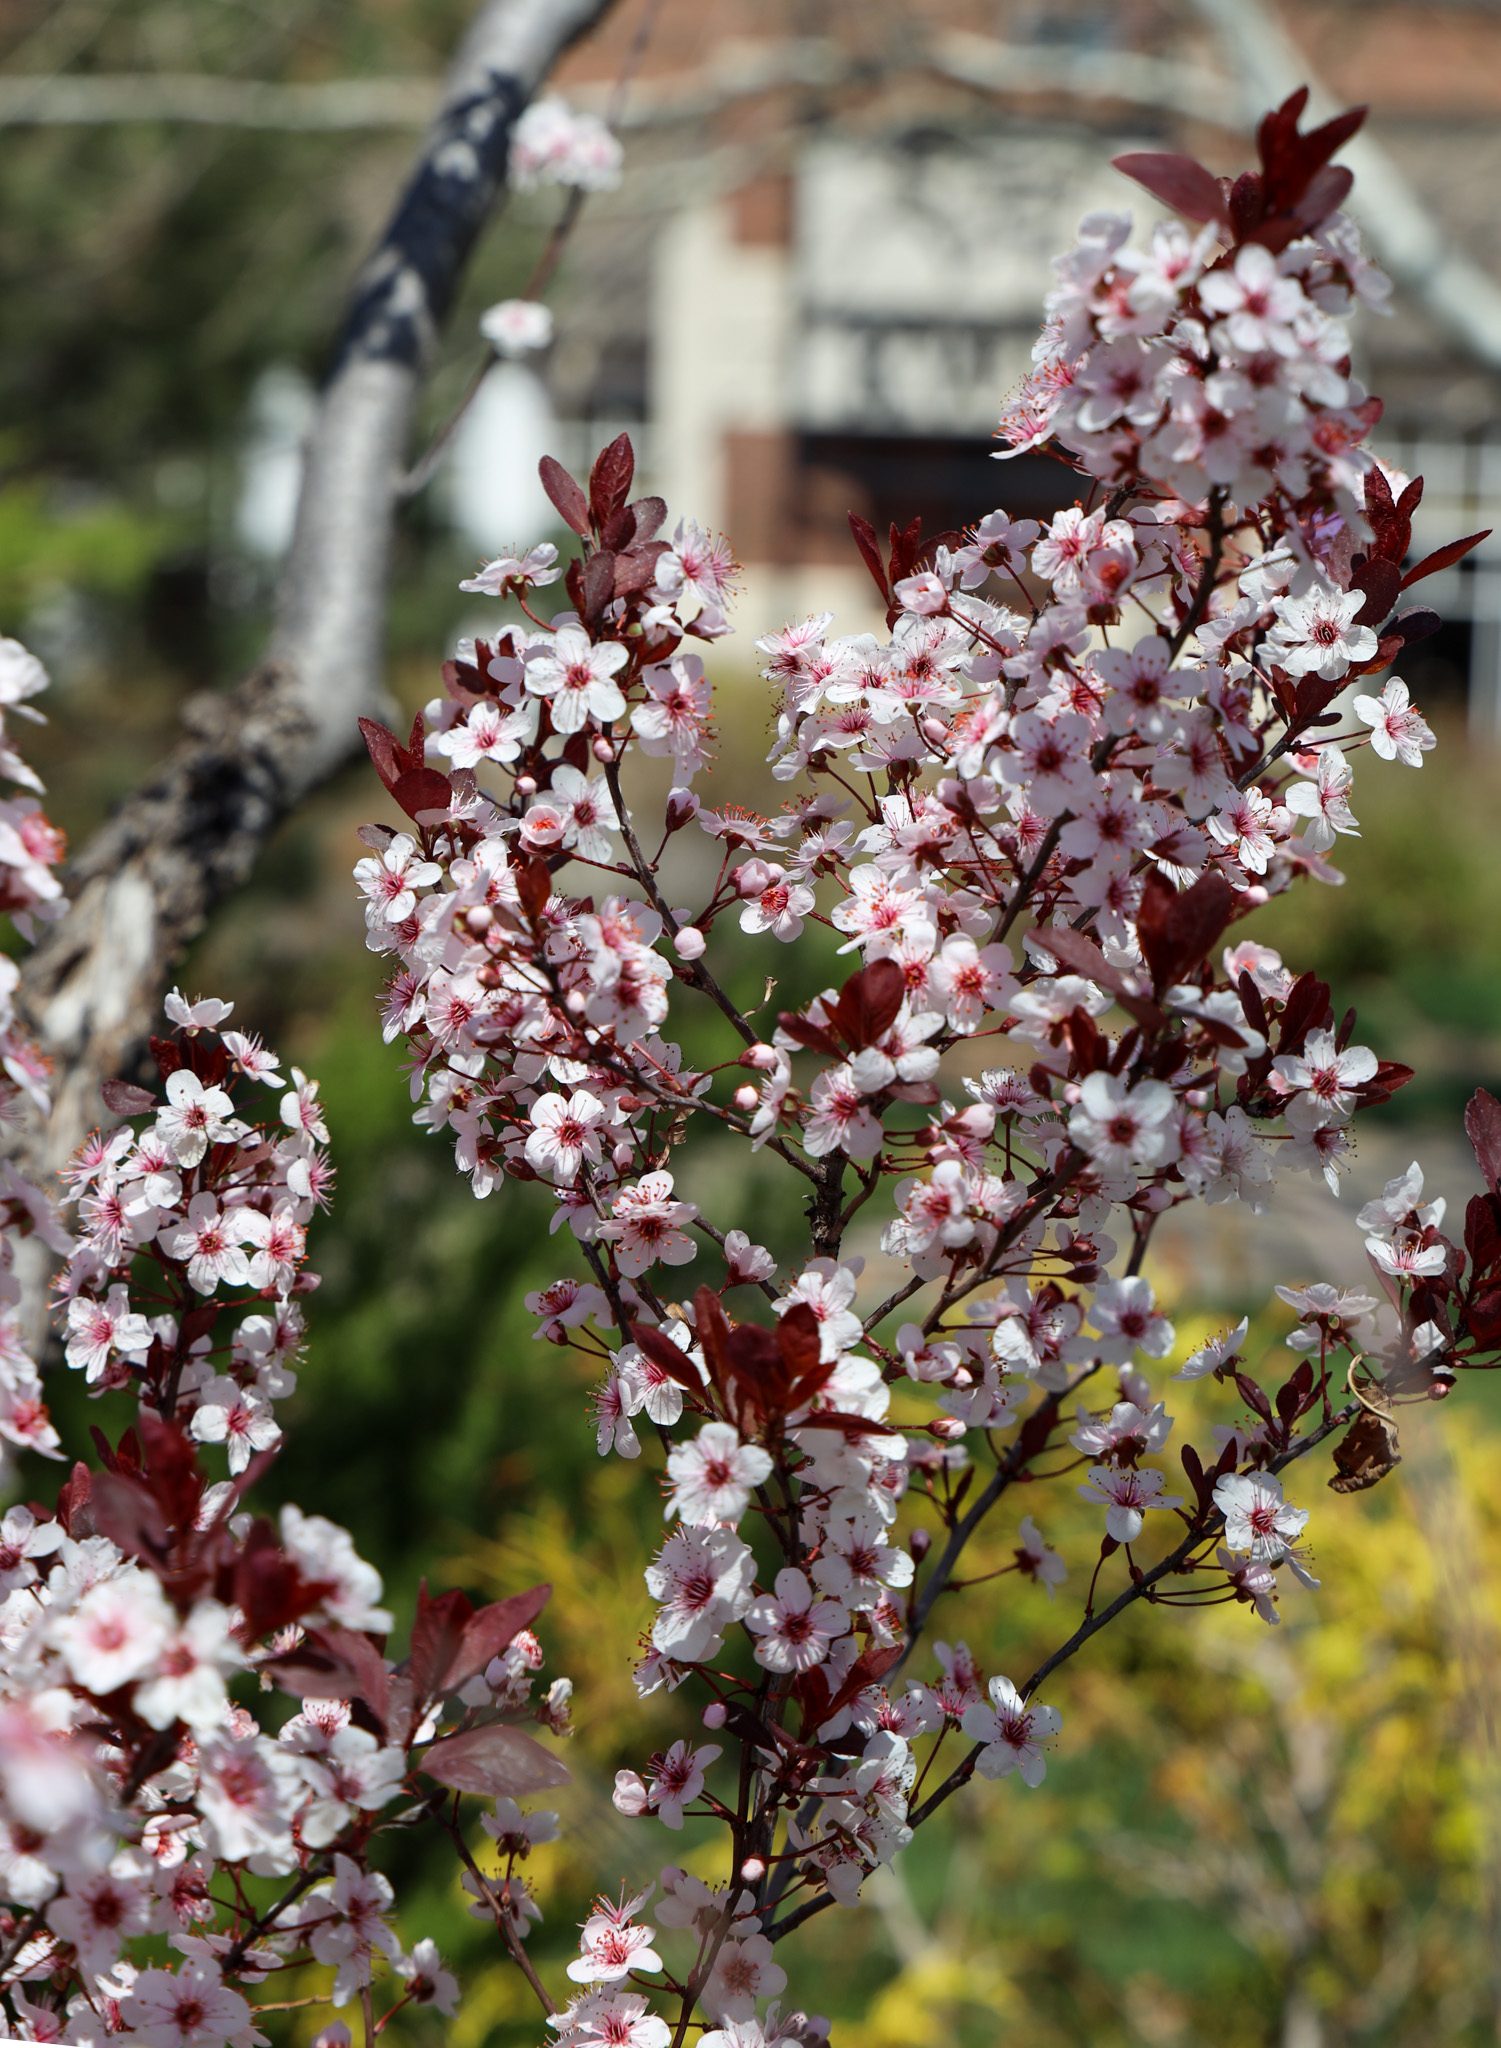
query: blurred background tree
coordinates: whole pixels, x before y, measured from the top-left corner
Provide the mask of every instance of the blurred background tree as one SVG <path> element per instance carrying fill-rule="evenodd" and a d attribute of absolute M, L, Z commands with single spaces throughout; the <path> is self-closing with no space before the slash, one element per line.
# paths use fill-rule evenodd
<path fill-rule="evenodd" d="M 740 636 L 720 657 L 722 750 L 746 761 L 761 747 L 768 706 L 743 654 L 753 633 L 824 596 L 852 631 L 872 621 L 841 527 L 847 508 L 953 524 L 1001 499 L 1016 513 L 1072 498 L 1073 480 L 1041 464 L 989 468 L 989 425 L 1031 339 L 1052 249 L 1087 202 L 1127 200 L 1101 166 L 1118 147 L 1183 140 L 1228 169 L 1247 147 L 1234 67 L 1197 5 L 628 0 L 568 66 L 564 89 L 600 107 L 633 39 L 650 30 L 624 119 L 629 170 L 621 192 L 591 201 L 556 285 L 560 338 L 542 370 L 497 370 L 441 478 L 405 512 L 389 632 L 391 688 L 410 711 L 434 691 L 437 659 L 475 614 L 454 588 L 477 554 L 546 530 L 528 477 L 545 439 L 575 467 L 624 424 L 678 511 L 727 527 L 746 566 Z M 1142 1619 L 1105 1637 L 1058 1690 L 1066 1731 L 1038 1796 L 997 1785 L 954 1807 L 872 1891 L 872 1910 L 819 1922 L 790 1963 L 796 1995 L 835 2014 L 840 2044 L 1404 2044 L 1497 2039 L 1501 1798 L 1492 1707 L 1501 1678 L 1496 1405 L 1468 1384 L 1380 1495 L 1312 1502 L 1324 1585 L 1270 1634 L 1240 1610 Z M 351 274 L 396 191 L 467 9 L 449 0 L 20 0 L 0 31 L 0 626 L 42 652 L 56 680 L 39 760 L 59 823 L 84 835 L 163 750 L 187 692 L 230 683 L 258 654 L 296 485 L 298 438 Z M 576 1775 L 564 1841 L 540 1852 L 540 1957 L 561 1963 L 592 1876 L 651 1877 L 644 1840 L 609 1808 L 645 1594 L 631 1569 L 657 1527 L 639 1484 L 597 1461 L 573 1371 L 533 1342 L 522 1295 L 558 1270 L 545 1207 L 508 1183 L 482 1206 L 411 1122 L 407 1087 L 372 1018 L 378 980 L 348 879 L 356 825 L 381 807 L 358 767 L 280 828 L 251 887 L 223 909 L 183 973 L 324 1080 L 341 1188 L 317 1241 L 310 1358 L 272 1490 L 346 1521 L 406 1608 L 419 1575 L 498 1593 L 550 1576 L 549 1649 L 580 1680 Z M 1495 801 L 1501 558 L 1485 552 L 1437 594 L 1446 622 L 1410 679 L 1442 742 L 1420 775 L 1363 770 L 1344 886 L 1274 908 L 1258 934 L 1297 958 L 1317 946 L 1373 1043 L 1422 1071 L 1364 1142 L 1363 1192 L 1419 1154 L 1453 1196 L 1466 1188 L 1456 1109 L 1477 1082 L 1501 1086 L 1501 814 Z M 1490 193 L 1501 82 L 1501 9 L 1313 0 L 1285 24 L 1339 95 L 1375 101 L 1374 131 L 1417 196 L 1477 264 L 1501 265 Z M 1429 474 L 1432 521 L 1446 534 L 1482 525 L 1501 491 L 1495 368 L 1408 294 L 1368 335 L 1370 383 L 1395 395 L 1382 452 Z M 1156 1278 L 1174 1297 L 1182 1348 L 1245 1307 L 1274 1345 L 1270 1279 L 1359 1276 L 1351 1210 L 1314 1185 L 1212 1243 L 1166 1240 Z M 453 2048 L 537 2038 L 514 1974 L 443 1873 L 417 1871 L 431 1927 L 471 1981 Z M 551 195 L 514 200 L 483 242 L 426 408 L 436 426 L 478 362 L 477 311 L 522 286 L 557 212 Z M 1013 1675 L 1052 1642 L 1081 1587 L 1084 1511 L 1046 1532 L 1077 1565 L 1054 1609 L 1039 1592 L 1025 1630 L 970 1646 Z M 747 1181 L 743 1224 L 777 1250 L 776 1202 Z M 232 89 L 213 120 L 172 118 L 208 80 Z"/>

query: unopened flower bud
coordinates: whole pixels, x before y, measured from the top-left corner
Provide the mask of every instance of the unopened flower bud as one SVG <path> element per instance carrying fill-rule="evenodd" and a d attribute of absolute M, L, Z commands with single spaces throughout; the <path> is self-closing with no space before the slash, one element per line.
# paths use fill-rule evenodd
<path fill-rule="evenodd" d="M 926 1528 L 919 1526 L 912 1531 L 909 1543 L 909 1550 L 914 1563 L 921 1563 L 931 1548 L 932 1540 L 931 1534 Z"/>
<path fill-rule="evenodd" d="M 740 1064 L 758 1071 L 769 1072 L 777 1066 L 778 1055 L 774 1047 L 765 1042 L 758 1042 L 748 1047 L 740 1057 Z"/>
<path fill-rule="evenodd" d="M 954 1441 L 962 1437 L 966 1431 L 966 1425 L 956 1417 L 942 1417 L 935 1420 L 930 1426 L 934 1436 L 945 1441 Z"/>
<path fill-rule="evenodd" d="M 934 717 L 927 717 L 921 723 L 919 729 L 922 735 L 931 745 L 940 746 L 945 745 L 949 737 L 948 729 L 941 720 Z"/>
<path fill-rule="evenodd" d="M 767 1866 L 761 1857 L 752 1856 L 745 1859 L 740 1868 L 740 1876 L 748 1883 L 757 1883 L 765 1875 Z"/>
<path fill-rule="evenodd" d="M 701 958 L 706 949 L 706 940 L 703 933 L 695 926 L 687 925 L 679 929 L 674 940 L 675 949 L 679 957 L 687 961 L 693 961 Z"/>
<path fill-rule="evenodd" d="M 756 1107 L 759 1098 L 758 1091 L 752 1086 L 748 1084 L 740 1086 L 734 1093 L 733 1101 L 736 1108 L 743 1112 L 748 1113 Z"/>
<path fill-rule="evenodd" d="M 592 749 L 595 759 L 604 764 L 610 764 L 615 759 L 615 746 L 613 741 L 603 733 L 594 738 Z"/>
<path fill-rule="evenodd" d="M 315 2036 L 314 2048 L 350 2048 L 351 2036 L 349 2027 L 340 2021 L 332 2021 Z"/>
<path fill-rule="evenodd" d="M 753 857 L 740 864 L 733 877 L 738 893 L 744 898 L 759 897 L 770 886 L 773 871 L 770 865 L 757 857 Z"/>
<path fill-rule="evenodd" d="M 666 828 L 669 833 L 678 831 L 699 814 L 700 800 L 692 791 L 685 788 L 675 787 L 669 792 L 665 813 Z"/>
<path fill-rule="evenodd" d="M 470 908 L 465 917 L 465 924 L 470 933 L 477 937 L 482 936 L 493 922 L 494 912 L 488 904 L 480 904 Z"/>
<path fill-rule="evenodd" d="M 579 989 L 569 991 L 565 999 L 565 1005 L 571 1015 L 576 1016 L 582 1016 L 587 1006 L 587 999 Z"/>
<path fill-rule="evenodd" d="M 705 1727 L 711 1730 L 718 1730 L 724 1727 L 727 1719 L 727 1712 L 723 1702 L 712 1701 L 703 1709 L 702 1722 Z"/>
<path fill-rule="evenodd" d="M 527 773 L 516 778 L 514 786 L 517 793 L 524 796 L 528 796 L 536 792 L 538 786 L 535 778 Z"/>
<path fill-rule="evenodd" d="M 622 1140 L 612 1150 L 612 1162 L 617 1171 L 624 1172 L 630 1168 L 635 1156 L 634 1148 L 629 1142 Z"/>

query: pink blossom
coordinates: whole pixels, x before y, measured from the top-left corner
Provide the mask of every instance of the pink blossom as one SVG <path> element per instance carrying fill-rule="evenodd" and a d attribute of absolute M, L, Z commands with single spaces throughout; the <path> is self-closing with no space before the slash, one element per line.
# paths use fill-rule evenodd
<path fill-rule="evenodd" d="M 1034 1788 L 1044 1780 L 1046 1765 L 1042 1744 L 1060 1731 L 1061 1717 L 1057 1710 L 1044 1706 L 1029 1707 L 1009 1680 L 999 1676 L 989 1682 L 989 1703 L 977 1702 L 964 1709 L 960 1722 L 961 1731 L 973 1741 L 983 1745 L 975 1766 L 983 1777 L 994 1778 L 1017 1771 L 1025 1784 Z"/>
<path fill-rule="evenodd" d="M 785 1568 L 777 1573 L 774 1595 L 765 1595 L 753 1602 L 746 1615 L 747 1627 L 759 1638 L 753 1651 L 757 1662 L 767 1669 L 781 1673 L 807 1670 L 827 1659 L 833 1640 L 849 1631 L 850 1621 L 847 1610 L 835 1600 L 817 1600 L 806 1574 L 796 1569 Z"/>

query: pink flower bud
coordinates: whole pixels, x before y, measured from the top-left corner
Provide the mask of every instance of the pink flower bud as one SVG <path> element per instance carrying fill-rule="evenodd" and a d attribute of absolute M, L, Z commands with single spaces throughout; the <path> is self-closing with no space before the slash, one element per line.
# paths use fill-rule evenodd
<path fill-rule="evenodd" d="M 956 1417 L 942 1417 L 935 1420 L 931 1425 L 933 1435 L 943 1441 L 954 1441 L 965 1435 L 966 1425 Z"/>
<path fill-rule="evenodd" d="M 342 2021 L 332 2021 L 321 2030 L 315 2038 L 313 2048 L 350 2048 L 351 2036 L 350 2029 Z"/>
<path fill-rule="evenodd" d="M 516 778 L 515 785 L 516 792 L 524 796 L 535 793 L 538 785 L 535 778 L 530 775 L 524 774 Z"/>
<path fill-rule="evenodd" d="M 610 764 L 615 758 L 615 743 L 608 737 L 600 733 L 593 741 L 592 750 L 595 758 L 603 764 Z"/>
<path fill-rule="evenodd" d="M 734 882 L 740 896 L 747 899 L 761 896 L 769 886 L 773 877 L 773 869 L 768 863 L 756 857 L 752 857 L 741 864 L 734 874 Z"/>
<path fill-rule="evenodd" d="M 943 746 L 949 738 L 948 730 L 941 720 L 929 716 L 922 721 L 919 729 L 923 737 L 933 746 Z"/>
<path fill-rule="evenodd" d="M 582 1016 L 587 1006 L 587 999 L 580 990 L 571 990 L 565 998 L 565 1005 L 571 1015 L 576 1016 Z"/>
<path fill-rule="evenodd" d="M 767 1866 L 761 1857 L 752 1856 L 745 1859 L 741 1865 L 740 1874 L 747 1883 L 756 1883 L 765 1875 Z"/>
<path fill-rule="evenodd" d="M 909 1551 L 915 1563 L 920 1563 L 930 1550 L 932 1542 L 931 1532 L 920 1526 L 912 1531 L 909 1542 Z"/>
<path fill-rule="evenodd" d="M 765 1042 L 758 1042 L 749 1047 L 740 1057 L 740 1064 L 758 1071 L 769 1072 L 777 1066 L 778 1055 L 774 1047 Z"/>
<path fill-rule="evenodd" d="M 688 925 L 679 929 L 674 941 L 675 949 L 679 957 L 686 961 L 693 961 L 701 958 L 706 949 L 706 940 L 703 933 L 695 926 Z"/>
<path fill-rule="evenodd" d="M 759 1098 L 758 1091 L 752 1086 L 746 1083 L 734 1092 L 733 1100 L 735 1107 L 743 1112 L 748 1113 L 756 1107 Z"/>
<path fill-rule="evenodd" d="M 724 1727 L 727 1719 L 727 1711 L 722 1702 L 712 1701 L 704 1709 L 702 1715 L 703 1726 L 711 1730 L 718 1730 Z"/>
<path fill-rule="evenodd" d="M 678 831 L 698 815 L 701 800 L 692 791 L 685 788 L 675 787 L 668 794 L 665 816 L 666 827 L 669 833 Z"/>
<path fill-rule="evenodd" d="M 480 904 L 470 908 L 465 917 L 465 924 L 470 933 L 477 937 L 483 936 L 493 922 L 494 912 L 488 904 Z"/>
<path fill-rule="evenodd" d="M 624 1172 L 628 1170 L 634 1161 L 635 1153 L 634 1148 L 629 1142 L 622 1140 L 612 1149 L 612 1161 L 617 1171 Z"/>

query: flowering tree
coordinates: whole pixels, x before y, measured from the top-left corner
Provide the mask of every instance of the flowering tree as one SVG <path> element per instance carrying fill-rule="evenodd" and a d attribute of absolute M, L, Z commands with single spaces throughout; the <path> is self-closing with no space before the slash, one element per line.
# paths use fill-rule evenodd
<path fill-rule="evenodd" d="M 368 826 L 359 870 L 372 947 L 393 959 L 385 1036 L 407 1042 L 421 1109 L 484 1197 L 504 1174 L 548 1187 L 579 1264 L 532 1298 L 540 1336 L 594 1361 L 600 1453 L 660 1452 L 670 1532 L 643 1572 L 655 1609 L 636 1684 L 691 1699 L 705 1729 L 617 1776 L 616 1808 L 674 1832 L 699 1815 L 724 1831 L 723 1886 L 664 1868 L 659 1901 L 602 1895 L 584 1925 L 563 2009 L 526 1956 L 536 1905 L 521 1866 L 556 1821 L 516 1803 L 567 1775 L 519 1721 L 566 1733 L 568 1681 L 532 1700 L 545 1587 L 484 1608 L 422 1592 L 407 1655 L 390 1658 L 380 1581 L 333 1524 L 287 1507 L 277 1528 L 243 1504 L 275 1445 L 301 1336 L 305 1228 L 331 1186 L 316 1086 L 226 1023 L 226 1005 L 170 998 L 159 1095 L 117 1082 L 105 1098 L 123 1125 L 87 1143 L 67 1176 L 76 1238 L 16 1179 L 5 1215 L 63 1250 L 67 1360 L 98 1390 L 130 1389 L 140 1421 L 42 1504 L 6 1518 L 1 1979 L 18 2033 L 81 2042 L 122 2031 L 161 2048 L 249 2042 L 278 1974 L 314 1958 L 375 2034 L 374 1971 L 447 2011 L 457 1990 L 427 1942 L 404 1948 L 376 1857 L 386 1827 L 437 1828 L 562 2042 L 750 2048 L 822 2041 L 825 2024 L 781 2009 L 780 1940 L 860 1885 L 976 1774 L 1040 1783 L 1061 1718 L 1042 1696 L 1049 1675 L 1136 1603 L 1242 1602 L 1273 1623 L 1282 1571 L 1315 1585 L 1284 1472 L 1328 1444 L 1341 1491 L 1370 1486 L 1397 1461 L 1396 1414 L 1501 1351 L 1501 1105 L 1477 1095 L 1467 1122 L 1487 1182 L 1454 1245 L 1416 1167 L 1359 1213 L 1378 1292 L 1291 1286 L 1293 1366 L 1243 1358 L 1244 1324 L 1193 1354 L 1175 1377 L 1218 1382 L 1229 1399 L 1211 1442 L 1163 1462 L 1173 1425 L 1149 1373 L 1175 1346 L 1142 1268 L 1158 1219 L 1189 1200 L 1266 1207 L 1278 1169 L 1341 1178 L 1353 1119 L 1409 1077 L 1356 1043 L 1326 984 L 1230 928 L 1298 878 L 1329 882 L 1359 746 L 1416 766 L 1434 738 L 1396 678 L 1360 689 L 1435 621 L 1398 594 L 1474 541 L 1405 567 L 1419 491 L 1363 448 L 1380 409 L 1350 377 L 1346 316 L 1383 293 L 1339 207 L 1350 180 L 1329 161 L 1358 116 L 1300 135 L 1301 95 L 1262 123 L 1259 168 L 1226 187 L 1186 158 L 1124 158 L 1122 166 L 1202 228 L 1161 225 L 1141 252 L 1122 217 L 1091 216 L 1059 270 L 1033 374 L 1002 424 L 1010 448 L 1053 447 L 1089 479 L 1087 499 L 1041 528 L 996 511 L 968 535 L 854 534 L 887 608 L 888 638 L 831 639 L 825 615 L 757 643 L 778 699 L 773 771 L 792 799 L 776 820 L 693 794 L 711 744 L 709 683 L 686 642 L 725 634 L 729 550 L 630 491 L 634 460 L 622 436 L 581 487 L 550 461 L 542 478 L 581 548 L 565 569 L 549 545 L 488 563 L 467 588 L 518 601 L 522 618 L 462 652 L 408 738 L 366 726 L 375 767 L 411 829 Z M 928 1635 L 972 1541 L 1016 1485 L 1072 1484 L 1103 1518 L 1081 1610 L 1040 1668 L 1014 1682 Z M 676 1192 L 676 1148 L 721 1131 L 776 1159 L 806 1208 L 807 1243 L 793 1270 Z M 764 1036 L 713 971 L 716 924 L 774 944 L 828 930 L 853 971 Z M 6 1349 L 8 1435 L 58 1450 L 12 1323 Z M 1068 1571 L 1029 1513 L 1007 1569 L 1022 1600 L 1054 1595 Z M 723 1057 L 695 1072 L 668 1035 L 674 987 L 723 1030 Z M 686 833 L 711 857 L 697 907 L 674 908 L 658 877 L 668 840 Z M 27 860 L 0 846 L 20 909 L 52 892 L 53 840 L 29 812 Z M 632 751 L 670 760 L 675 784 L 651 827 L 622 775 Z M 249 1673 L 304 1702 L 274 1736 L 246 1704 Z M 869 1289 L 849 1238 L 884 1210 L 885 1289 Z M 43 1085 L 20 1037 L 5 1050 L 16 1088 Z M 544 620 L 536 596 L 562 578 L 570 607 Z M 182 1959 L 169 1968 L 134 1945 L 165 1933 Z"/>

